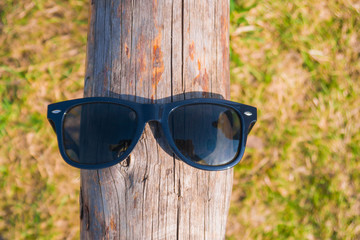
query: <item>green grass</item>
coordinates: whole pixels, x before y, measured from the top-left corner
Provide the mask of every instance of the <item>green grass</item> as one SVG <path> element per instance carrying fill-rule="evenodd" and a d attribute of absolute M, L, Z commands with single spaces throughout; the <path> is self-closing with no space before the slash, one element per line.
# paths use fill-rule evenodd
<path fill-rule="evenodd" d="M 243 1 L 231 0 L 231 44 L 231 89 L 232 99 L 258 107 L 258 121 L 251 133 L 243 162 L 235 168 L 234 188 L 228 222 L 227 239 L 360 239 L 360 122 L 360 6 L 354 1 L 343 0 Z M 54 134 L 46 121 L 46 105 L 50 103 L 82 96 L 84 73 L 88 2 L 83 0 L 53 1 L 5 0 L 0 2 L 0 144 L 0 239 L 79 239 L 79 172 L 69 167 L 59 157 Z"/>
<path fill-rule="evenodd" d="M 229 239 L 360 239 L 360 194 L 359 161 L 360 139 L 358 119 L 360 115 L 359 53 L 360 39 L 359 31 L 360 23 L 359 7 L 345 1 L 243 1 L 232 1 L 231 24 L 231 61 L 232 93 L 233 99 L 253 104 L 259 108 L 259 120 L 253 131 L 249 144 L 254 149 L 249 149 L 242 164 L 236 166 L 234 191 L 228 230 Z M 252 29 L 248 33 L 240 29 Z"/>
<path fill-rule="evenodd" d="M 0 238 L 11 239 L 58 239 L 66 237 L 78 238 L 79 230 L 78 210 L 79 176 L 78 171 L 68 168 L 60 161 L 53 133 L 49 128 L 46 118 L 46 110 L 47 104 L 63 99 L 78 97 L 82 96 L 87 22 L 87 1 L 16 1 L 8 0 L 0 2 L 0 15 L 1 19 L 0 30 L 0 139 L 2 143 L 0 149 Z"/>

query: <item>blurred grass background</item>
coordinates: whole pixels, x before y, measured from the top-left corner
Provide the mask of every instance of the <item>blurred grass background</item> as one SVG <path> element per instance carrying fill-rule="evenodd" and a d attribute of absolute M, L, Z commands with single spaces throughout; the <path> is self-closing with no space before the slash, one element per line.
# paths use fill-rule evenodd
<path fill-rule="evenodd" d="M 263 0 L 231 0 L 231 95 L 233 100 L 257 106 L 259 110 L 259 119 L 250 136 L 244 159 L 235 169 L 234 188 L 228 222 L 227 239 L 360 239 L 360 81 L 360 2 L 356 0 Z M 86 0 L 0 0 L 0 239 L 79 239 L 79 171 L 66 165 L 58 153 L 55 136 L 46 119 L 46 104 L 82 96 L 83 90 L 88 4 Z"/>

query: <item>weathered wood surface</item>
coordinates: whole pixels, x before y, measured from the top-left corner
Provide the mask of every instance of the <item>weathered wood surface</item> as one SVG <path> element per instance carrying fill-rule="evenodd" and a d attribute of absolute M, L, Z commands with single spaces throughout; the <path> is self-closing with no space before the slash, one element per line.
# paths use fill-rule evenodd
<path fill-rule="evenodd" d="M 193 0 L 135 0 L 131 1 L 111 0 L 92 0 L 90 10 L 85 85 L 85 96 L 105 96 L 118 97 L 139 102 L 167 102 L 196 97 L 220 97 L 229 98 L 229 45 L 228 41 L 229 7 L 228 0 L 197 1 Z M 101 170 L 81 170 L 81 239 L 224 239 L 231 192 L 233 175 L 232 170 L 217 172 L 208 172 L 195 169 L 183 163 L 167 153 L 156 142 L 162 140 L 154 129 L 147 125 L 141 139 L 127 160 L 113 167 Z"/>

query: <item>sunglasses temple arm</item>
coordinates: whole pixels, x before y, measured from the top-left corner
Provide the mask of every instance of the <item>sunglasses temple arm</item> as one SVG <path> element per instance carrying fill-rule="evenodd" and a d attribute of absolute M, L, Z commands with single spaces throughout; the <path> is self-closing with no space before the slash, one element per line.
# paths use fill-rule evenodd
<path fill-rule="evenodd" d="M 248 129 L 248 135 L 250 133 L 252 129 L 256 122 L 256 120 L 255 120 L 251 122 Z"/>
<path fill-rule="evenodd" d="M 50 122 L 50 123 L 52 127 L 52 128 L 56 134 L 56 130 L 54 122 L 50 119 L 47 120 Z"/>
<path fill-rule="evenodd" d="M 251 131 L 253 127 L 257 121 L 257 109 L 254 107 L 250 107 L 249 111 L 253 114 L 251 116 L 247 116 L 250 118 L 246 118 L 249 120 L 247 120 L 249 125 L 247 134 L 249 134 Z"/>

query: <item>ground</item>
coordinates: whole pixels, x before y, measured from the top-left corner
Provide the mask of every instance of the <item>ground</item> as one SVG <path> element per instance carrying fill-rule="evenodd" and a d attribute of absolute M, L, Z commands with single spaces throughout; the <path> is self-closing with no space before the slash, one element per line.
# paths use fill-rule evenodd
<path fill-rule="evenodd" d="M 355 0 L 291 0 L 237 1 L 231 0 L 231 99 L 258 107 L 258 121 L 250 135 L 247 149 L 242 163 L 235 167 L 235 176 L 226 239 L 360 239 L 360 120 L 360 2 Z M 0 6 L 0 239 L 79 239 L 79 171 L 66 165 L 59 155 L 55 136 L 46 119 L 46 104 L 82 96 L 85 59 L 88 2 L 83 0 L 1 0 Z"/>

